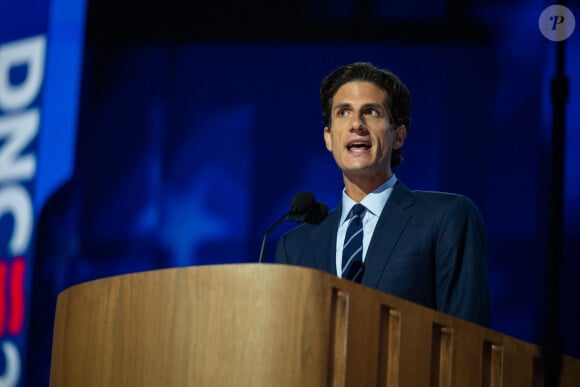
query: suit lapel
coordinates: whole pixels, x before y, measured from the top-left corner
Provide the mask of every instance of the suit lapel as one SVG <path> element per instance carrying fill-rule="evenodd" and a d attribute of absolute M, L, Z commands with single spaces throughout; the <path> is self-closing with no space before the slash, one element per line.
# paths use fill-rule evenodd
<path fill-rule="evenodd" d="M 365 273 L 362 280 L 362 284 L 372 287 L 377 287 L 392 255 L 394 248 L 413 214 L 407 209 L 414 204 L 414 200 L 408 188 L 398 180 L 379 218 L 365 258 Z"/>

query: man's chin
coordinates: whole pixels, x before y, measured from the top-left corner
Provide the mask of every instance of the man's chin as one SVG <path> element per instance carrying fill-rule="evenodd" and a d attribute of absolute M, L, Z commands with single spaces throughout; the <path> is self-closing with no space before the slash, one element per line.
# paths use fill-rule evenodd
<path fill-rule="evenodd" d="M 385 170 L 378 170 L 375 168 L 370 168 L 355 168 L 343 169 L 342 171 L 345 176 L 362 177 L 373 178 L 377 178 L 378 176 L 382 176 L 387 175 Z"/>
<path fill-rule="evenodd" d="M 386 179 L 390 177 L 391 173 L 388 167 L 379 168 L 375 165 L 373 166 L 353 166 L 342 168 L 342 172 L 345 177 L 367 178 L 375 180 L 376 179 Z"/>

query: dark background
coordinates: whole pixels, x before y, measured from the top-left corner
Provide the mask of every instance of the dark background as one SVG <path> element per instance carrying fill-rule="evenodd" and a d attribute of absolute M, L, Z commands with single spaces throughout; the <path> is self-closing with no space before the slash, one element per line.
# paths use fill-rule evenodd
<path fill-rule="evenodd" d="M 361 60 L 395 71 L 409 87 L 413 98 L 412 120 L 403 153 L 406 161 L 394 172 L 410 188 L 457 192 L 471 197 L 482 212 L 488 230 L 493 311 L 492 329 L 539 344 L 544 334 L 551 203 L 551 158 L 552 109 L 549 84 L 554 72 L 555 45 L 543 37 L 538 28 L 538 16 L 549 3 L 538 1 L 362 1 L 336 0 L 180 2 L 89 0 L 74 175 L 46 203 L 39 222 L 29 342 L 26 386 L 47 386 L 54 307 L 58 293 L 73 284 L 111 275 L 168 267 L 256 261 L 263 232 L 286 211 L 294 194 L 307 189 L 332 208 L 340 201 L 342 179 L 323 143 L 318 91 L 321 79 L 338 65 Z M 565 353 L 580 357 L 578 283 L 580 240 L 580 200 L 578 83 L 580 79 L 580 45 L 577 31 L 567 42 L 567 69 L 571 88 L 564 150 L 565 169 L 562 272 L 561 327 Z M 271 234 L 265 260 L 271 261 L 276 238 L 293 224 L 285 224 Z M 577 1 L 567 4 L 578 15 Z"/>

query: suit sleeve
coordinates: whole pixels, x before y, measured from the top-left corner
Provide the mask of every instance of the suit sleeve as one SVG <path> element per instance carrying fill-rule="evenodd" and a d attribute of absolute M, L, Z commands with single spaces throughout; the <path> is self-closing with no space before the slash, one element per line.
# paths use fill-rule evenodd
<path fill-rule="evenodd" d="M 463 196 L 457 196 L 450 203 L 442 217 L 437 239 L 436 257 L 437 309 L 441 311 L 489 328 L 491 316 L 488 265 L 488 248 L 487 237 L 482 217 L 474 203 L 469 199 Z"/>

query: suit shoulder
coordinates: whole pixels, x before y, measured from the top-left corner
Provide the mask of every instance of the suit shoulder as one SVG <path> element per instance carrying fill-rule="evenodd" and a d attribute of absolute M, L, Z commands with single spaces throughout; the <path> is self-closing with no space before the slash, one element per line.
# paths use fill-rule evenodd
<path fill-rule="evenodd" d="M 468 205 L 474 205 L 473 201 L 468 197 L 461 194 L 441 191 L 427 190 L 412 190 L 405 186 L 402 182 L 397 181 L 396 191 L 400 197 L 407 197 L 406 201 L 410 198 L 417 204 L 422 204 L 426 203 L 443 205 L 446 203 L 458 202 Z"/>
<path fill-rule="evenodd" d="M 475 205 L 473 201 L 468 197 L 464 195 L 455 193 L 445 192 L 439 191 L 417 190 L 413 190 L 411 193 L 417 201 L 428 202 L 432 202 L 449 203 L 453 202 L 464 203 L 470 205 Z"/>
<path fill-rule="evenodd" d="M 465 195 L 455 193 L 435 191 L 415 190 L 410 192 L 415 200 L 415 202 L 419 207 L 424 206 L 431 208 L 439 208 L 444 211 L 450 210 L 455 212 L 460 211 L 458 212 L 474 213 L 479 215 L 479 209 L 472 199 Z"/>

